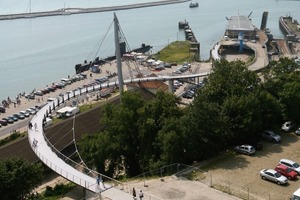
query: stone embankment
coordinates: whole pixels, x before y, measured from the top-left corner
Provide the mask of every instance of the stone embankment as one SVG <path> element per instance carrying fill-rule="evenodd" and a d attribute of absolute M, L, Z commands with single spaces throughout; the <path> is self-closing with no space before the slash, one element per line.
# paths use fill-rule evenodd
<path fill-rule="evenodd" d="M 0 20 L 8 20 L 26 18 L 34 18 L 38 17 L 55 16 L 64 15 L 79 14 L 88 13 L 101 12 L 112 11 L 130 9 L 155 6 L 165 5 L 179 3 L 183 3 L 191 0 L 162 0 L 164 1 L 159 1 L 144 3 L 133 4 L 129 5 L 113 6 L 107 7 L 87 8 L 65 8 L 57 10 L 52 11 L 38 12 L 24 13 L 16 14 L 0 15 Z"/>

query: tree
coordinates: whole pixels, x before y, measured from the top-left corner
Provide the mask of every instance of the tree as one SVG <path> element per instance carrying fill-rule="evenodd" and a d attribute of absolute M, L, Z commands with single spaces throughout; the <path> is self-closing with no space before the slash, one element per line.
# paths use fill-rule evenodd
<path fill-rule="evenodd" d="M 298 102 L 300 98 L 300 89 L 299 91 L 300 83 L 299 85 L 300 79 L 299 66 L 293 60 L 286 58 L 282 58 L 277 62 L 272 62 L 267 71 L 263 73 L 264 82 L 262 86 L 267 91 L 280 102 L 281 111 L 283 119 L 288 120 L 286 119 L 297 121 L 299 120 L 300 115 L 298 111 L 300 107 Z"/>
<path fill-rule="evenodd" d="M 33 189 L 41 183 L 43 179 L 43 166 L 39 163 L 30 163 L 20 158 L 11 158 L 4 160 L 0 161 L 0 193 L 1 199 L 5 200 L 9 200 L 13 199 L 18 200 L 22 200 L 28 198 L 31 194 Z"/>

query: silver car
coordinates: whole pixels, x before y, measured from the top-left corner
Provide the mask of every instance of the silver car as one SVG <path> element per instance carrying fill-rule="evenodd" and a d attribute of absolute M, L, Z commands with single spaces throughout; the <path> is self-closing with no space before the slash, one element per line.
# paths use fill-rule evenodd
<path fill-rule="evenodd" d="M 237 152 L 242 153 L 248 155 L 253 155 L 255 152 L 255 148 L 253 146 L 245 144 L 246 145 L 242 145 L 234 147 L 234 151 Z"/>
<path fill-rule="evenodd" d="M 277 134 L 270 130 L 267 130 L 262 133 L 262 138 L 266 140 L 271 142 L 278 143 L 281 141 L 281 136 Z"/>
<path fill-rule="evenodd" d="M 287 178 L 276 171 L 272 169 L 264 169 L 260 171 L 260 175 L 263 180 L 269 180 L 275 182 L 279 185 L 286 184 L 288 183 L 288 179 Z"/>

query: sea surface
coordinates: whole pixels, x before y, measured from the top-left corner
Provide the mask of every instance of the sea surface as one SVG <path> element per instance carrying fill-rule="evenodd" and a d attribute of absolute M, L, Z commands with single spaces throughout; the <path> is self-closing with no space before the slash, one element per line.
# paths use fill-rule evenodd
<path fill-rule="evenodd" d="M 34 89 L 42 88 L 67 76 L 75 74 L 75 64 L 81 63 L 85 60 L 91 60 L 98 56 L 104 58 L 114 54 L 113 28 L 113 11 L 65 16 L 58 16 L 0 21 L 0 71 L 1 79 L 0 100 L 5 99 L 9 96 L 12 99 L 21 92 L 29 93 Z M 152 53 L 155 53 L 170 43 L 177 40 L 184 40 L 184 32 L 178 29 L 178 21 L 188 21 L 200 45 L 200 56 L 202 60 L 208 59 L 210 48 L 223 36 L 227 23 L 226 17 L 236 15 L 249 15 L 254 25 L 260 27 L 263 11 L 269 11 L 267 26 L 276 39 L 284 37 L 279 29 L 278 20 L 280 16 L 292 16 L 295 20 L 300 20 L 300 1 L 274 0 L 198 0 L 199 8 L 189 8 L 189 2 L 184 3 L 135 9 L 116 11 L 122 30 L 131 49 L 139 47 L 143 43 L 153 45 Z M 102 0 L 30 0 L 26 1 L 12 0 L 0 0 L 0 14 L 10 14 L 54 10 L 64 8 L 76 8 L 101 7 L 132 4 L 137 3 L 151 2 L 151 0 L 116 0 L 112 1 Z"/>

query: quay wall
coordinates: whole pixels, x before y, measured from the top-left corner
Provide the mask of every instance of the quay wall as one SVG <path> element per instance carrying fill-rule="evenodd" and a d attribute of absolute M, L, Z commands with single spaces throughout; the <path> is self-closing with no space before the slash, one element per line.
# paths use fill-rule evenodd
<path fill-rule="evenodd" d="M 164 0 L 162 1 L 158 1 L 145 3 L 141 3 L 128 5 L 116 6 L 106 7 L 86 8 L 70 8 L 62 9 L 51 11 L 40 12 L 22 13 L 16 14 L 0 15 L 0 20 L 9 20 L 27 18 L 45 17 L 50 16 L 68 15 L 75 14 L 82 14 L 86 13 L 103 12 L 119 10 L 134 9 L 138 8 L 156 6 L 172 4 L 187 2 L 191 0 Z"/>

